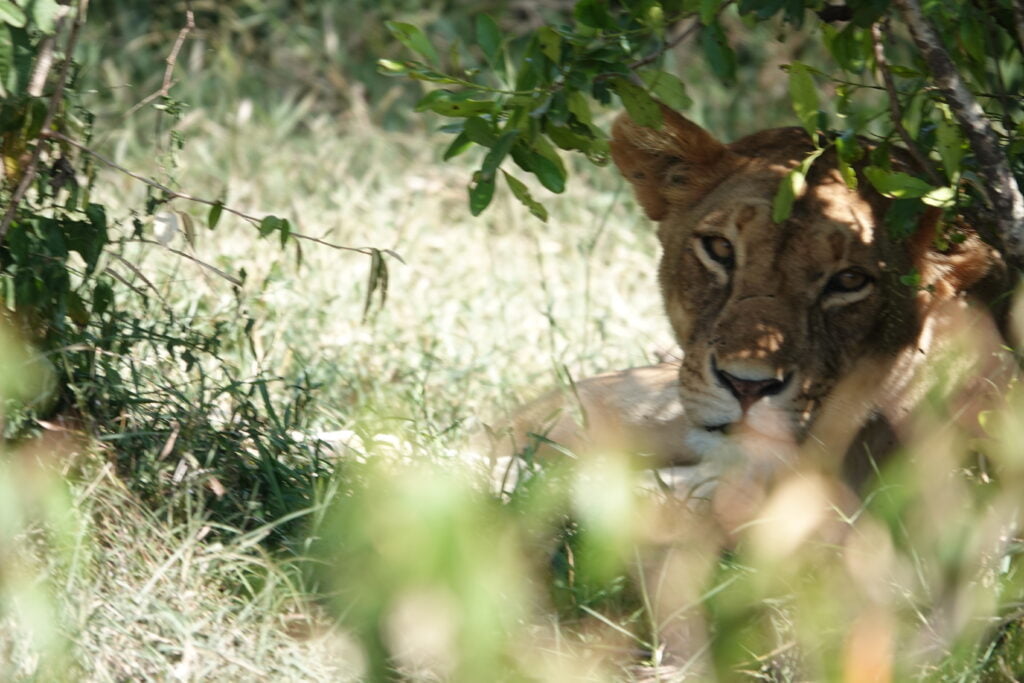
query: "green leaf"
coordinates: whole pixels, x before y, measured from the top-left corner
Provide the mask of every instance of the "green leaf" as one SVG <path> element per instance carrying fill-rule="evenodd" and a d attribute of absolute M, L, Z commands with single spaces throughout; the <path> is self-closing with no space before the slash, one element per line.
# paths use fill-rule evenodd
<path fill-rule="evenodd" d="M 88 324 L 91 316 L 80 295 L 73 291 L 69 291 L 67 299 L 67 313 L 74 323 L 82 327 Z"/>
<path fill-rule="evenodd" d="M 806 187 L 806 177 L 812 165 L 824 152 L 824 148 L 819 148 L 810 153 L 798 166 L 787 173 L 773 199 L 773 207 L 772 218 L 776 223 L 781 222 L 789 218 L 794 203 L 803 193 Z"/>
<path fill-rule="evenodd" d="M 114 298 L 114 293 L 110 284 L 104 280 L 98 280 L 93 291 L 92 310 L 94 314 L 101 315 L 107 310 L 113 302 Z"/>
<path fill-rule="evenodd" d="M 208 228 L 211 230 L 215 229 L 221 217 L 223 209 L 223 203 L 218 200 L 210 209 L 208 215 Z"/>
<path fill-rule="evenodd" d="M 0 97 L 7 98 L 7 91 L 6 86 L 14 64 L 14 47 L 12 37 L 10 31 L 7 26 L 0 26 Z"/>
<path fill-rule="evenodd" d="M 818 96 L 814 82 L 807 66 L 799 62 L 793 62 L 789 67 L 789 90 L 794 111 L 809 135 L 814 139 L 817 133 L 818 114 L 820 107 Z"/>
<path fill-rule="evenodd" d="M 415 108 L 418 112 L 428 110 L 445 116 L 458 117 L 468 117 L 492 112 L 495 107 L 495 102 L 488 100 L 481 100 L 471 99 L 473 92 L 469 91 L 456 92 L 440 89 L 427 93 L 417 104 Z"/>
<path fill-rule="evenodd" d="M 653 30 L 656 36 L 660 38 L 664 37 L 666 23 L 665 20 L 665 12 L 663 7 L 659 3 L 654 3 L 647 8 L 643 15 L 642 20 L 645 25 Z"/>
<path fill-rule="evenodd" d="M 720 6 L 720 0 L 700 0 L 700 20 L 703 25 L 708 25 L 714 22 Z"/>
<path fill-rule="evenodd" d="M 730 46 L 720 25 L 716 22 L 705 27 L 701 33 L 701 43 L 704 54 L 714 74 L 726 85 L 734 84 L 736 73 L 736 55 Z"/>
<path fill-rule="evenodd" d="M 921 70 L 909 67 L 902 66 L 900 65 L 890 64 L 888 68 L 892 74 L 904 78 L 918 78 L 926 76 Z"/>
<path fill-rule="evenodd" d="M 283 220 L 273 215 L 268 215 L 261 220 L 258 228 L 260 237 L 265 237 L 271 234 L 275 231 L 281 228 Z"/>
<path fill-rule="evenodd" d="M 384 24 L 396 39 L 408 48 L 418 53 L 427 59 L 428 63 L 439 64 L 440 60 L 436 50 L 419 28 L 413 25 L 400 22 L 388 21 Z"/>
<path fill-rule="evenodd" d="M 660 128 L 663 122 L 661 109 L 645 89 L 624 78 L 617 77 L 612 80 L 612 85 L 615 91 L 619 96 L 630 117 L 639 125 L 652 128 Z"/>
<path fill-rule="evenodd" d="M 424 81 L 444 84 L 465 85 L 462 81 L 446 74 L 435 71 L 428 68 L 418 66 L 416 63 L 412 63 L 412 67 L 408 73 L 408 76 L 414 79 Z"/>
<path fill-rule="evenodd" d="M 585 26 L 597 29 L 615 29 L 615 23 L 609 13 L 605 2 L 601 0 L 580 0 L 574 5 L 573 13 L 576 21 Z"/>
<path fill-rule="evenodd" d="M 910 199 L 897 199 L 891 203 L 885 215 L 884 222 L 890 235 L 899 240 L 907 237 L 914 232 L 917 227 L 920 217 L 924 209 L 924 204 L 918 199 L 912 198 Z"/>
<path fill-rule="evenodd" d="M 379 308 L 383 308 L 386 302 L 387 296 L 389 276 L 387 265 L 381 250 L 371 247 L 371 258 L 366 297 L 364 302 L 363 319 L 365 324 L 371 310 L 374 292 L 379 291 Z"/>
<path fill-rule="evenodd" d="M 571 90 L 567 96 L 567 105 L 569 112 L 573 114 L 579 122 L 588 126 L 592 123 L 592 119 L 589 102 L 584 94 L 576 90 Z"/>
<path fill-rule="evenodd" d="M 497 64 L 502 42 L 502 37 L 500 29 L 492 17 L 487 14 L 478 14 L 476 20 L 476 34 L 477 42 L 483 52 L 485 57 L 489 64 L 494 68 Z"/>
<path fill-rule="evenodd" d="M 831 26 L 823 26 L 825 44 L 839 65 L 845 70 L 856 73 L 862 73 L 872 52 L 870 35 L 867 31 L 849 23 L 841 31 L 837 31 Z"/>
<path fill-rule="evenodd" d="M 445 151 L 443 155 L 443 160 L 447 161 L 461 154 L 471 147 L 473 143 L 469 138 L 464 131 L 456 136 Z"/>
<path fill-rule="evenodd" d="M 692 104 L 692 100 L 687 96 L 684 84 L 679 78 L 672 74 L 658 69 L 645 69 L 638 73 L 651 92 L 660 100 L 673 109 L 680 110 L 689 108 Z"/>
<path fill-rule="evenodd" d="M 376 60 L 380 71 L 386 75 L 406 75 L 410 69 L 409 63 L 405 63 L 383 58 Z"/>
<path fill-rule="evenodd" d="M 544 186 L 549 190 L 555 193 L 562 193 L 565 188 L 565 184 L 566 176 L 564 170 L 560 169 L 557 164 L 543 156 L 537 155 L 534 161 L 532 171 Z"/>
<path fill-rule="evenodd" d="M 562 46 L 561 48 L 562 39 L 553 29 L 548 26 L 544 26 L 537 30 L 537 36 L 540 46 L 541 52 L 552 62 L 557 65 L 561 63 Z"/>
<path fill-rule="evenodd" d="M 485 210 L 492 200 L 495 188 L 495 181 L 493 177 L 489 179 L 483 178 L 478 174 L 469 188 L 469 203 L 472 216 L 478 216 Z"/>
<path fill-rule="evenodd" d="M 289 219 L 282 219 L 279 226 L 280 236 L 280 243 L 282 248 L 286 247 L 288 240 L 291 236 L 292 228 Z"/>
<path fill-rule="evenodd" d="M 954 206 L 956 199 L 956 188 L 948 186 L 944 186 L 933 189 L 921 197 L 921 201 L 930 206 L 941 208 L 950 208 Z"/>
<path fill-rule="evenodd" d="M 772 218 L 774 222 L 779 223 L 789 218 L 796 198 L 803 192 L 806 185 L 806 177 L 801 167 L 797 167 L 788 172 L 781 183 L 773 199 L 772 212 Z"/>
<path fill-rule="evenodd" d="M 548 180 L 538 175 L 542 183 L 550 190 L 557 193 L 564 191 L 567 171 L 556 149 L 543 137 L 537 137 L 531 141 L 533 148 L 543 161 L 540 166 L 547 167 L 548 163 L 553 173 Z"/>
<path fill-rule="evenodd" d="M 554 159 L 544 155 L 521 141 L 512 148 L 512 158 L 520 168 L 534 174 L 546 189 L 556 193 L 563 193 L 565 186 L 566 172 L 557 157 L 557 153 L 551 150 Z M 534 144 L 539 143 L 541 139 L 537 139 Z"/>
<path fill-rule="evenodd" d="M 8 0 L 0 0 L 0 23 L 4 23 L 19 28 L 24 28 L 27 23 L 27 17 L 24 11 L 12 2 Z"/>
<path fill-rule="evenodd" d="M 839 172 L 848 188 L 853 189 L 857 189 L 859 183 L 855 169 L 846 161 L 839 156 L 837 163 Z"/>
<path fill-rule="evenodd" d="M 545 132 L 551 141 L 560 148 L 566 150 L 575 150 L 589 153 L 600 141 L 596 138 L 584 135 L 566 127 L 549 125 L 545 127 Z"/>
<path fill-rule="evenodd" d="M 899 282 L 907 287 L 916 288 L 920 288 L 922 280 L 920 273 L 916 269 L 912 269 L 910 273 L 899 276 Z"/>
<path fill-rule="evenodd" d="M 41 33 L 49 35 L 54 33 L 56 29 L 56 21 L 60 11 L 60 5 L 54 0 L 33 0 L 30 6 L 33 24 Z"/>
<path fill-rule="evenodd" d="M 482 146 L 490 147 L 496 142 L 497 138 L 489 123 L 480 117 L 470 117 L 465 122 L 463 131 L 469 140 Z"/>
<path fill-rule="evenodd" d="M 509 152 L 519 136 L 519 130 L 511 130 L 504 133 L 500 136 L 483 160 L 480 172 L 483 180 L 493 179 L 497 169 Z"/>
<path fill-rule="evenodd" d="M 961 171 L 960 166 L 965 153 L 965 144 L 959 128 L 956 123 L 944 117 L 940 119 L 936 128 L 936 148 L 942 161 L 945 172 L 950 181 L 955 182 L 959 177 Z"/>
<path fill-rule="evenodd" d="M 194 248 L 195 246 L 195 232 L 194 223 L 190 215 L 184 212 L 175 212 L 182 227 L 183 235 L 188 245 Z"/>
<path fill-rule="evenodd" d="M 546 222 L 548 218 L 547 209 L 533 198 L 526 185 L 503 170 L 502 173 L 513 194 L 523 205 L 527 207 L 531 214 L 543 221 Z"/>
<path fill-rule="evenodd" d="M 934 188 L 927 182 L 903 172 L 889 171 L 876 166 L 870 166 L 864 169 L 865 175 L 878 192 L 886 196 L 899 199 L 908 198 L 919 198 L 931 192 Z"/>
<path fill-rule="evenodd" d="M 847 131 L 841 136 L 835 139 L 837 154 L 838 169 L 848 187 L 855 190 L 858 186 L 858 178 L 856 172 L 851 163 L 859 159 L 864 155 L 856 137 L 851 131 Z"/>
<path fill-rule="evenodd" d="M 960 44 L 969 56 L 977 63 L 984 64 L 987 56 L 987 41 L 984 28 L 973 12 L 964 12 L 960 18 L 959 24 Z"/>

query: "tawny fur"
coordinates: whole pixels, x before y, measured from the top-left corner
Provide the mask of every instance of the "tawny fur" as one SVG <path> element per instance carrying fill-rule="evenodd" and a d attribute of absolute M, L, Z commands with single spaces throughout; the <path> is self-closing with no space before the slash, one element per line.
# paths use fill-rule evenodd
<path fill-rule="evenodd" d="M 527 407 L 515 419 L 503 450 L 527 448 L 536 433 L 576 451 L 616 448 L 649 454 L 655 464 L 707 465 L 718 459 L 723 471 L 759 448 L 778 451 L 781 459 L 804 457 L 809 450 L 838 464 L 846 452 L 849 470 L 864 473 L 863 459 L 884 457 L 928 386 L 924 371 L 960 326 L 970 328 L 981 345 L 958 370 L 976 386 L 999 386 L 1009 364 L 999 354 L 999 335 L 987 310 L 972 300 L 972 290 L 998 291 L 1005 271 L 997 255 L 968 228 L 962 228 L 963 241 L 943 252 L 935 247 L 938 212 L 926 212 L 908 240 L 891 237 L 883 219 L 890 203 L 861 176 L 856 190 L 848 187 L 837 170 L 834 152 L 827 151 L 815 161 L 788 220 L 772 221 L 772 201 L 784 176 L 815 149 L 807 134 L 796 128 L 767 130 L 726 145 L 676 112 L 663 108 L 664 126 L 658 130 L 642 127 L 623 114 L 613 124 L 611 155 L 648 216 L 657 222 L 662 254 L 658 274 L 667 315 L 684 357 L 681 363 L 630 369 L 577 382 L 576 392 L 554 392 Z M 723 384 L 715 367 L 743 377 L 788 379 L 785 390 L 744 407 Z M 851 267 L 871 278 L 864 291 L 831 292 L 829 278 Z M 725 237 L 735 251 L 731 269 L 713 261 L 701 242 L 707 236 Z M 921 277 L 917 287 L 906 284 L 900 278 L 915 272 Z M 732 435 L 713 429 L 722 424 L 737 425 Z"/>

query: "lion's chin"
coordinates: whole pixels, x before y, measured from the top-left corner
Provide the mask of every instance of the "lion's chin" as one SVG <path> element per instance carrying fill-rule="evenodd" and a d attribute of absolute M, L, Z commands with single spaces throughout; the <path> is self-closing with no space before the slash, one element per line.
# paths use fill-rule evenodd
<path fill-rule="evenodd" d="M 698 457 L 698 462 L 705 463 L 713 461 L 720 465 L 723 471 L 739 464 L 772 461 L 789 461 L 798 448 L 800 428 L 790 422 L 777 419 L 753 419 L 748 419 L 725 424 L 695 427 L 685 436 L 685 443 L 688 449 Z"/>

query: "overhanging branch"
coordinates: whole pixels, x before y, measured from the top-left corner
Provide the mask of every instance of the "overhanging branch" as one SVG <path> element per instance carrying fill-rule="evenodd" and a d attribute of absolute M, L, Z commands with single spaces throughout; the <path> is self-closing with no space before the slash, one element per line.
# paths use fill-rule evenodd
<path fill-rule="evenodd" d="M 920 51 L 935 83 L 941 91 L 960 125 L 988 183 L 988 197 L 992 205 L 997 231 L 1003 243 L 1004 254 L 1016 266 L 1024 265 L 1024 197 L 1012 173 L 1007 159 L 1000 147 L 998 139 L 984 112 L 973 95 L 966 86 L 935 30 L 923 14 L 919 0 L 895 0 L 915 44 Z"/>

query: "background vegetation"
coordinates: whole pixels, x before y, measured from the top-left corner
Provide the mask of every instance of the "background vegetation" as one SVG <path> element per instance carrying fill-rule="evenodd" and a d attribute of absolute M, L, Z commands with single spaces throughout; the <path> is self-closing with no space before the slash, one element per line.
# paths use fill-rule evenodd
<path fill-rule="evenodd" d="M 2 106 L 5 208 L 24 176 L 40 131 L 56 130 L 0 250 L 5 315 L 0 350 L 0 395 L 5 401 L 0 503 L 0 662 L 6 678 L 123 680 L 136 678 L 330 680 L 403 678 L 601 680 L 658 676 L 659 641 L 650 602 L 659 592 L 636 574 L 634 542 L 686 533 L 654 524 L 627 464 L 613 460 L 595 469 L 538 471 L 504 501 L 489 493 L 487 465 L 468 436 L 546 388 L 597 372 L 660 360 L 675 353 L 654 284 L 655 239 L 615 172 L 566 156 L 573 179 L 539 222 L 515 197 L 498 192 L 479 219 L 466 210 L 466 186 L 487 153 L 440 162 L 451 135 L 436 132 L 442 121 L 411 116 L 423 86 L 377 73 L 378 58 L 401 64 L 413 57 L 384 21 L 421 26 L 448 71 L 482 55 L 446 47 L 478 40 L 481 12 L 489 13 L 512 60 L 527 55 L 536 30 L 546 21 L 573 25 L 572 2 L 192 2 L 194 27 L 183 3 L 93 1 L 78 33 L 62 105 L 46 120 L 74 24 L 53 2 L 0 2 Z M 1021 493 L 1019 396 L 1011 395 L 981 442 L 940 421 L 870 496 L 842 547 L 797 542 L 787 556 L 760 553 L 756 534 L 732 556 L 700 560 L 684 608 L 707 616 L 714 638 L 692 661 L 691 675 L 708 666 L 725 678 L 864 680 L 860 677 L 1014 680 L 1022 670 L 1020 546 L 1013 523 Z M 725 138 L 769 126 L 795 124 L 785 63 L 823 64 L 822 27 L 783 31 L 782 16 L 750 28 L 731 5 L 716 15 L 736 54 L 731 80 L 710 69 L 697 32 L 669 52 L 667 66 L 684 83 L 689 114 Z M 1019 91 L 1020 63 L 996 56 L 976 66 L 981 75 L 1000 67 L 1005 95 Z M 44 88 L 32 91 L 32 65 L 54 35 L 54 65 Z M 924 115 L 943 115 L 926 94 L 913 133 L 934 140 Z M 1019 102 L 1007 104 L 1006 148 L 1019 133 Z M 592 108 L 594 131 L 604 128 L 619 104 Z M 853 104 L 849 113 L 885 111 L 878 95 Z M 834 116 L 831 86 L 817 75 L 821 107 Z M 522 176 L 533 197 L 546 197 L 543 180 Z M 903 88 L 912 96 L 920 76 L 907 71 Z M 815 503 L 796 496 L 796 517 Z"/>

